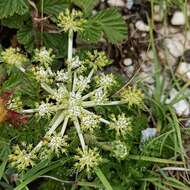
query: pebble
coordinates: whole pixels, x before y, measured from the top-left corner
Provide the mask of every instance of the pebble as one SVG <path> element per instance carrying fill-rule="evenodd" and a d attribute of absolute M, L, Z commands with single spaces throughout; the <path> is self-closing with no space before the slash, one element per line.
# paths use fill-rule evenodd
<path fill-rule="evenodd" d="M 157 129 L 155 128 L 146 128 L 146 129 L 141 131 L 141 142 L 143 143 L 147 141 L 149 139 L 155 137 L 157 133 Z"/>
<path fill-rule="evenodd" d="M 135 28 L 136 26 L 137 30 L 144 32 L 148 32 L 150 29 L 150 27 L 141 20 L 139 20 L 135 23 Z"/>
<path fill-rule="evenodd" d="M 108 4 L 111 6 L 121 7 L 125 7 L 125 2 L 122 0 L 108 0 Z"/>
<path fill-rule="evenodd" d="M 177 74 L 178 74 L 183 77 L 184 77 L 189 80 L 190 80 L 190 64 L 185 62 L 181 62 L 178 67 L 177 70 Z"/>
<path fill-rule="evenodd" d="M 131 58 L 125 58 L 123 62 L 124 65 L 127 66 L 133 65 L 131 64 L 133 63 Z"/>
<path fill-rule="evenodd" d="M 188 116 L 190 113 L 190 106 L 188 102 L 184 99 L 183 99 L 179 101 L 173 105 L 173 109 L 174 108 L 177 115 L 180 116 Z M 170 92 L 169 96 L 170 94 L 170 96 L 166 101 L 167 104 L 169 104 L 175 97 L 179 92 L 175 89 L 173 88 Z"/>
<path fill-rule="evenodd" d="M 170 54 L 177 58 L 178 57 L 182 56 L 184 51 L 184 48 L 182 43 L 179 43 L 181 42 L 177 39 L 171 38 L 173 39 L 168 38 L 164 40 L 164 43 L 167 49 L 169 50 Z"/>
<path fill-rule="evenodd" d="M 184 13 L 180 11 L 176 11 L 173 15 L 171 20 L 171 24 L 177 26 L 184 25 L 185 23 L 185 17 Z"/>
<path fill-rule="evenodd" d="M 155 5 L 154 8 L 154 12 L 153 17 L 154 21 L 159 22 L 161 22 L 163 20 L 164 16 L 163 8 L 159 5 Z"/>

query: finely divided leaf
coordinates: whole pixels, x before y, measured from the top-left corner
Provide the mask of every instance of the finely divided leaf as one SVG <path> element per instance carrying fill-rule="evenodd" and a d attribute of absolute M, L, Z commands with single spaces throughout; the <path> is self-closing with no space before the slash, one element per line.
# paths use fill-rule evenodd
<path fill-rule="evenodd" d="M 5 18 L 9 16 L 11 16 L 15 14 L 22 15 L 26 13 L 29 9 L 28 5 L 27 0 L 0 0 L 0 19 Z"/>

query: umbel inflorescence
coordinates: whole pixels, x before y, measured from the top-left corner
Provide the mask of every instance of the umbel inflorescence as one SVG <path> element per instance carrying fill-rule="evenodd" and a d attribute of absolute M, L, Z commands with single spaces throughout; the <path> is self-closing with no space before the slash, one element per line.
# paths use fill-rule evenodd
<path fill-rule="evenodd" d="M 113 74 L 105 74 L 101 72 L 102 68 L 110 64 L 110 60 L 106 57 L 105 53 L 96 51 L 86 53 L 86 57 L 82 60 L 77 56 L 73 56 L 73 32 L 82 31 L 81 27 L 85 24 L 85 20 L 82 18 L 82 14 L 75 11 L 71 12 L 67 10 L 66 13 L 61 13 L 59 17 L 60 22 L 59 26 L 63 27 L 63 30 L 69 33 L 68 44 L 68 57 L 62 70 L 53 71 L 51 67 L 55 58 L 52 51 L 42 48 L 35 51 L 33 59 L 32 60 L 39 64 L 31 70 L 42 89 L 46 92 L 47 96 L 39 104 L 35 109 L 22 110 L 22 113 L 26 113 L 30 114 L 34 113 L 39 114 L 40 117 L 47 117 L 52 118 L 44 138 L 45 140 L 40 141 L 33 149 L 30 145 L 30 152 L 27 150 L 22 150 L 17 146 L 10 157 L 13 165 L 20 169 L 25 169 L 34 165 L 40 159 L 46 159 L 53 155 L 60 157 L 63 153 L 67 152 L 69 136 L 66 135 L 68 128 L 75 127 L 80 143 L 81 148 L 77 150 L 78 156 L 73 157 L 78 161 L 75 165 L 79 171 L 86 169 L 88 173 L 102 162 L 102 159 L 96 146 L 92 148 L 85 141 L 84 134 L 93 134 L 96 129 L 102 127 L 106 128 L 108 130 L 115 131 L 116 147 L 122 147 L 123 153 L 118 156 L 118 157 L 123 159 L 129 153 L 126 145 L 118 139 L 132 132 L 132 120 L 123 113 L 116 116 L 114 114 L 110 120 L 103 118 L 101 115 L 94 111 L 96 106 L 112 106 L 124 104 L 131 106 L 134 105 L 141 105 L 143 98 L 143 94 L 137 89 L 127 88 L 123 90 L 119 97 L 115 100 L 111 100 L 110 95 L 110 91 L 112 87 L 116 82 Z M 6 51 L 2 55 L 6 61 L 7 57 L 6 53 L 12 53 L 11 57 L 18 56 L 17 50 Z M 22 155 L 27 157 L 27 159 L 22 159 Z M 118 152 L 114 148 L 114 155 Z M 130 102 L 130 97 L 132 97 L 132 102 Z M 21 65 L 19 65 L 15 63 L 17 67 Z M 6 63 L 9 64 L 10 60 Z"/>

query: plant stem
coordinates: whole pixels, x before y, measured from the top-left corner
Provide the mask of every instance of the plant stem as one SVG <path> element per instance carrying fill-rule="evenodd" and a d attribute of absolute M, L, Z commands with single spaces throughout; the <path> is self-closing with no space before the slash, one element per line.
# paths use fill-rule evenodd
<path fill-rule="evenodd" d="M 96 91 L 103 89 L 104 88 L 100 87 L 91 92 L 87 94 L 82 97 L 82 100 L 85 100 L 89 98 L 95 94 L 96 92 Z"/>
<path fill-rule="evenodd" d="M 54 95 L 55 92 L 54 91 L 50 86 L 45 83 L 41 83 L 41 87 L 46 91 L 52 95 Z"/>
<path fill-rule="evenodd" d="M 79 122 L 77 118 L 75 118 L 74 123 L 76 129 L 79 137 L 80 141 L 83 151 L 87 148 L 86 147 L 83 135 L 80 128 Z"/>
<path fill-rule="evenodd" d="M 61 131 L 61 136 L 63 137 L 64 134 L 66 129 L 69 118 L 69 116 L 67 116 L 64 121 Z"/>
<path fill-rule="evenodd" d="M 112 106 L 116 105 L 125 104 L 125 102 L 121 101 L 113 101 L 105 103 L 98 103 L 94 101 L 85 101 L 87 102 L 83 102 L 82 105 L 82 106 L 86 108 L 90 107 L 101 106 Z"/>
<path fill-rule="evenodd" d="M 73 30 L 70 29 L 69 31 L 68 38 L 68 57 L 67 61 L 68 67 L 68 74 L 69 78 L 68 83 L 68 89 L 71 90 L 72 80 L 72 68 L 71 64 L 73 53 Z"/>
<path fill-rule="evenodd" d="M 54 123 L 53 124 L 52 126 L 47 133 L 47 135 L 51 135 L 61 123 L 64 119 L 65 113 L 64 111 L 62 112 L 61 113 Z"/>

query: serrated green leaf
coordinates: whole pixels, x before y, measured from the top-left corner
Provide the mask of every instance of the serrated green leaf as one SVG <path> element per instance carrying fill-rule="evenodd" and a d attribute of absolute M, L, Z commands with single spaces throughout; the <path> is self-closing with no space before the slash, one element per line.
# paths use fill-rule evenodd
<path fill-rule="evenodd" d="M 26 13 L 29 9 L 27 2 L 27 0 L 0 0 L 0 19 L 5 18 L 9 16 L 13 16 L 15 14 L 22 15 Z"/>
<path fill-rule="evenodd" d="M 93 10 L 93 9 L 99 2 L 99 0 L 72 0 L 73 3 L 79 7 L 86 13 L 88 13 Z"/>
<path fill-rule="evenodd" d="M 101 37 L 102 31 L 99 24 L 90 20 L 89 19 L 84 27 L 84 31 L 81 33 L 80 34 L 80 38 L 88 42 L 92 43 L 96 43 Z"/>
<path fill-rule="evenodd" d="M 26 15 L 16 15 L 3 19 L 2 19 L 1 23 L 3 23 L 1 24 L 10 28 L 17 29 L 21 29 L 19 28 L 23 27 L 25 21 L 27 21 L 29 16 L 31 15 L 28 14 L 24 14 Z"/>
<path fill-rule="evenodd" d="M 127 33 L 127 27 L 124 20 L 121 15 L 118 11 L 118 10 L 113 8 L 109 8 L 105 10 L 99 11 L 92 19 L 98 24 L 99 24 L 103 31 L 107 39 L 112 43 L 116 43 L 120 42 L 126 37 Z"/>
<path fill-rule="evenodd" d="M 43 0 L 43 9 L 44 13 L 51 15 L 56 16 L 61 12 L 65 10 L 64 9 L 68 8 L 69 4 L 69 0 Z M 38 5 L 39 9 L 40 10 L 41 10 L 42 2 L 42 0 L 40 0 L 39 7 Z"/>
<path fill-rule="evenodd" d="M 31 26 L 26 26 L 21 28 L 19 28 L 21 29 L 17 31 L 17 38 L 19 42 L 20 43 L 24 45 L 27 50 L 32 50 L 34 47 L 34 41 L 33 34 L 32 30 L 33 31 Z"/>
<path fill-rule="evenodd" d="M 50 48 L 53 49 L 56 54 L 57 57 L 64 57 L 66 55 L 67 49 L 67 43 L 64 42 L 67 41 L 67 36 L 63 34 L 55 34 L 47 33 L 43 33 L 43 38 L 44 46 L 45 44 L 46 48 Z"/>

